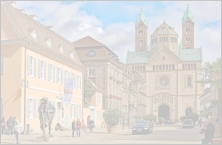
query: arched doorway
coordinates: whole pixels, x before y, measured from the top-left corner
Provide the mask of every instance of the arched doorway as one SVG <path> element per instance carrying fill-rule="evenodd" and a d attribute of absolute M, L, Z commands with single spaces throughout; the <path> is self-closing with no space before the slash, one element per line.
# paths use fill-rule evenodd
<path fill-rule="evenodd" d="M 158 117 L 164 117 L 166 119 L 170 119 L 170 111 L 169 113 L 170 110 L 168 105 L 162 104 L 164 105 L 159 106 L 158 111 Z"/>
<path fill-rule="evenodd" d="M 186 116 L 188 116 L 191 112 L 192 114 L 192 109 L 191 108 L 187 108 L 186 111 Z"/>

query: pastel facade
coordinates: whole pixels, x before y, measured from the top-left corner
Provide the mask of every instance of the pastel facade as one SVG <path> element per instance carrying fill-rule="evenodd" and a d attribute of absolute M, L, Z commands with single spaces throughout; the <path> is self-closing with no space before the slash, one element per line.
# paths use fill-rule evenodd
<path fill-rule="evenodd" d="M 53 130 L 56 123 L 60 123 L 69 129 L 72 119 L 82 118 L 83 117 L 82 113 L 83 83 L 82 81 L 84 77 L 83 73 L 84 71 L 84 67 L 81 63 L 71 43 L 70 43 L 47 27 L 39 23 L 34 19 L 18 10 L 7 3 L 2 3 L 1 12 L 1 41 L 4 66 L 2 74 L 2 90 L 1 94 L 3 98 L 3 116 L 7 119 L 11 116 L 18 118 L 21 123 L 25 123 L 29 125 L 31 130 L 39 130 L 40 128 L 38 111 L 39 101 L 42 97 L 47 97 L 51 103 L 55 105 L 56 111 L 52 126 Z M 74 86 L 73 86 L 71 103 L 67 105 L 64 104 L 64 86 L 66 78 L 74 78 Z"/>

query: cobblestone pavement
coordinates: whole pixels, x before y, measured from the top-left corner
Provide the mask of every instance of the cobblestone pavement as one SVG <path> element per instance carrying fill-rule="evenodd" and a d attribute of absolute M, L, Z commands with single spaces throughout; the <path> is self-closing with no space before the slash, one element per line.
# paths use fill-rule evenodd
<path fill-rule="evenodd" d="M 155 126 L 154 131 L 152 134 L 132 135 L 131 132 L 124 133 L 118 136 L 107 139 L 103 139 L 99 141 L 96 141 L 93 143 L 98 144 L 98 143 L 105 144 L 115 144 L 119 143 L 119 144 L 123 143 L 132 144 L 201 144 L 201 139 L 202 137 L 200 133 L 199 135 L 199 128 L 195 128 L 197 127 L 191 129 L 187 128 L 184 129 L 180 126 L 182 125 L 175 125 L 168 127 L 170 126 L 156 127 Z"/>
<path fill-rule="evenodd" d="M 71 137 L 71 131 L 55 132 L 54 130 L 52 133 L 56 138 L 55 140 L 48 142 L 33 142 L 33 138 L 34 139 L 40 136 L 41 136 L 41 132 L 37 132 L 29 134 L 30 135 L 21 135 L 21 144 L 40 144 L 38 143 L 45 144 L 201 144 L 201 137 L 203 137 L 199 133 L 200 130 L 198 126 L 195 126 L 195 127 L 191 129 L 187 128 L 183 129 L 181 124 L 174 124 L 176 125 L 164 126 L 155 126 L 152 134 L 150 134 L 132 135 L 131 130 L 125 128 L 124 131 L 120 125 L 116 130 L 115 133 L 109 134 L 107 133 L 106 128 L 96 128 L 93 133 L 90 133 L 87 129 L 87 133 L 83 133 L 82 132 L 81 137 Z M 2 137 L 2 144 L 12 144 L 14 140 L 14 136 L 8 136 L 6 135 Z"/>

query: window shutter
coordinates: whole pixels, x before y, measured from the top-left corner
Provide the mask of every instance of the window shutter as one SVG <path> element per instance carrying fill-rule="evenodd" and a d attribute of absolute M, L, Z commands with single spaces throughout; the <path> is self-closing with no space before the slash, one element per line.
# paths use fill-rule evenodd
<path fill-rule="evenodd" d="M 34 77 L 36 77 L 36 60 L 37 59 L 33 58 L 34 62 L 34 71 L 33 69 L 34 73 Z"/>
<path fill-rule="evenodd" d="M 33 99 L 33 117 L 36 118 L 36 99 Z"/>
<path fill-rule="evenodd" d="M 4 55 L 1 55 L 1 74 L 3 74 L 4 70 L 3 72 L 4 68 Z"/>
<path fill-rule="evenodd" d="M 55 72 L 55 66 L 53 64 L 52 69 L 52 81 L 55 82 L 55 75 L 56 77 Z"/>
<path fill-rule="evenodd" d="M 41 62 L 42 61 L 38 60 L 38 75 L 39 79 L 41 76 Z"/>
<path fill-rule="evenodd" d="M 47 63 L 45 61 L 44 63 L 44 78 L 46 81 L 46 67 Z"/>
<path fill-rule="evenodd" d="M 30 111 L 29 109 L 30 103 L 29 98 L 28 97 L 26 104 L 27 108 L 26 107 L 27 115 L 26 114 L 27 118 L 31 117 L 29 116 L 30 114 L 29 110 Z"/>
<path fill-rule="evenodd" d="M 79 118 L 82 118 L 82 108 L 80 104 L 79 107 Z"/>
<path fill-rule="evenodd" d="M 27 72 L 29 76 L 30 74 L 30 69 L 31 57 L 29 56 L 27 56 Z"/>
<path fill-rule="evenodd" d="M 48 79 L 50 82 L 50 64 L 48 64 Z"/>
<path fill-rule="evenodd" d="M 75 105 L 75 117 L 77 120 L 77 105 Z"/>
<path fill-rule="evenodd" d="M 70 104 L 70 118 L 74 118 L 72 116 L 72 104 Z"/>
<path fill-rule="evenodd" d="M 59 79 L 58 71 L 59 73 L 58 67 L 56 67 L 55 69 L 56 73 L 55 71 L 56 76 L 55 74 L 56 83 L 60 82 L 59 81 L 58 77 Z"/>
<path fill-rule="evenodd" d="M 63 84 L 63 70 L 61 68 L 61 84 Z"/>

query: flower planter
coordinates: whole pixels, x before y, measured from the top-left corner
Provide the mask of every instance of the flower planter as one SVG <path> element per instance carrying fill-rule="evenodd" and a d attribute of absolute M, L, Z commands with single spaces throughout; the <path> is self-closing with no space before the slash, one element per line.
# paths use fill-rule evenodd
<path fill-rule="evenodd" d="M 221 126 L 215 126 L 214 138 L 215 137 L 220 137 L 221 136 L 220 127 Z"/>
<path fill-rule="evenodd" d="M 107 132 L 110 133 L 114 133 L 116 129 L 116 126 L 107 126 Z"/>

